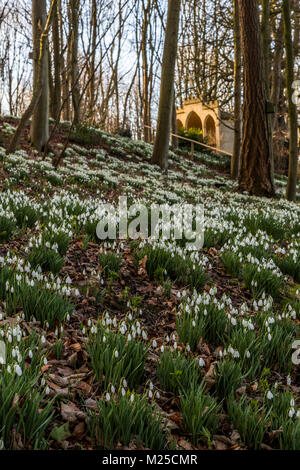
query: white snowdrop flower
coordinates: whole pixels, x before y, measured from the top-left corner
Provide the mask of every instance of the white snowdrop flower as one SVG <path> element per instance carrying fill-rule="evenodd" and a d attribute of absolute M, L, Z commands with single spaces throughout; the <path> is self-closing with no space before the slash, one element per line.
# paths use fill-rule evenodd
<path fill-rule="evenodd" d="M 236 326 L 237 322 L 235 318 L 233 317 L 232 316 L 231 321 L 232 325 L 235 326 Z"/>
<path fill-rule="evenodd" d="M 9 333 L 8 338 L 8 342 L 11 343 L 12 343 L 12 337 Z"/>
<path fill-rule="evenodd" d="M 152 398 L 153 397 L 153 393 L 150 389 L 148 393 L 149 398 Z"/>
<path fill-rule="evenodd" d="M 157 347 L 157 343 L 156 340 L 153 340 L 152 345 L 153 348 L 156 348 Z"/>
<path fill-rule="evenodd" d="M 188 344 L 186 348 L 189 353 L 191 350 L 191 348 L 189 344 Z"/>
<path fill-rule="evenodd" d="M 173 346 L 176 351 L 177 349 L 177 341 L 176 343 L 175 341 Z"/>
<path fill-rule="evenodd" d="M 163 354 L 165 348 L 164 348 L 163 344 L 160 349 Z"/>
<path fill-rule="evenodd" d="M 111 393 L 113 393 L 114 395 L 115 391 L 115 388 L 112 384 L 111 389 Z"/>
<path fill-rule="evenodd" d="M 7 367 L 7 372 L 10 373 L 11 373 L 11 367 L 9 364 Z"/>
<path fill-rule="evenodd" d="M 269 332 L 268 336 L 268 340 L 271 341 L 272 340 L 272 336 Z"/>
<path fill-rule="evenodd" d="M 246 357 L 249 359 L 251 355 L 249 351 L 246 351 Z"/>
<path fill-rule="evenodd" d="M 122 386 L 121 392 L 122 396 L 125 396 L 126 394 L 126 392 L 124 388 Z"/>
<path fill-rule="evenodd" d="M 200 358 L 199 361 L 199 365 L 200 367 L 204 367 L 205 366 L 205 362 L 203 358 Z"/>
<path fill-rule="evenodd" d="M 66 280 L 66 284 L 71 284 L 72 282 L 70 277 L 68 276 Z"/>
<path fill-rule="evenodd" d="M 267 396 L 267 397 L 269 400 L 273 399 L 274 396 L 272 392 L 270 391 L 268 391 Z"/>
<path fill-rule="evenodd" d="M 219 357 L 222 358 L 223 357 L 223 353 L 221 349 L 219 352 Z"/>
<path fill-rule="evenodd" d="M 149 387 L 151 391 L 152 390 L 154 389 L 154 386 L 152 382 L 150 381 Z"/>
<path fill-rule="evenodd" d="M 110 401 L 110 394 L 107 392 L 105 396 L 106 400 L 106 401 Z"/>
<path fill-rule="evenodd" d="M 289 413 L 288 413 L 290 418 L 292 418 L 293 417 L 295 413 L 295 409 L 293 408 L 292 407 L 289 411 Z"/>
<path fill-rule="evenodd" d="M 123 380 L 123 387 L 126 388 L 127 388 L 127 382 L 125 378 Z"/>
<path fill-rule="evenodd" d="M 32 350 L 29 350 L 28 355 L 31 360 L 33 356 Z"/>
<path fill-rule="evenodd" d="M 160 399 L 160 393 L 157 391 L 155 395 L 157 399 Z"/>
<path fill-rule="evenodd" d="M 119 354 L 117 350 L 116 350 L 114 354 L 116 359 L 117 358 L 119 357 Z"/>
<path fill-rule="evenodd" d="M 287 377 L 287 385 L 290 386 L 291 384 L 291 378 L 289 374 Z"/>
<path fill-rule="evenodd" d="M 44 361 L 44 365 L 47 365 L 48 363 L 47 358 L 44 358 L 43 363 Z"/>
<path fill-rule="evenodd" d="M 295 405 L 295 400 L 292 398 L 290 401 L 290 405 L 293 409 Z"/>
<path fill-rule="evenodd" d="M 41 381 L 41 385 L 44 386 L 45 384 L 46 383 L 44 378 L 42 378 Z"/>
<path fill-rule="evenodd" d="M 46 338 L 42 335 L 41 340 L 42 343 L 44 344 L 46 342 Z"/>
<path fill-rule="evenodd" d="M 134 394 L 132 393 L 130 397 L 130 401 L 133 402 L 134 400 Z"/>
<path fill-rule="evenodd" d="M 145 330 L 142 331 L 142 336 L 145 341 L 147 338 L 147 334 Z"/>
<path fill-rule="evenodd" d="M 49 395 L 50 393 L 50 389 L 48 385 L 45 390 L 46 395 Z"/>
<path fill-rule="evenodd" d="M 15 366 L 15 372 L 18 376 L 22 376 L 22 371 L 21 367 L 17 364 Z"/>

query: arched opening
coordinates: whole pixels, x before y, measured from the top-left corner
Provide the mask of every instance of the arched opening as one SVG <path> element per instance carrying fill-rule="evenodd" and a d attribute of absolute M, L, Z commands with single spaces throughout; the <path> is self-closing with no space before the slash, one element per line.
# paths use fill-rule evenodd
<path fill-rule="evenodd" d="M 208 144 L 212 146 L 216 146 L 216 128 L 214 119 L 210 115 L 206 118 L 205 123 L 206 136 L 208 141 Z"/>
<path fill-rule="evenodd" d="M 177 119 L 177 128 L 179 132 L 184 127 L 182 121 L 179 119 Z"/>
<path fill-rule="evenodd" d="M 202 124 L 202 122 L 199 116 L 193 111 L 189 114 L 186 124 L 186 129 L 197 129 L 201 130 L 203 129 Z"/>

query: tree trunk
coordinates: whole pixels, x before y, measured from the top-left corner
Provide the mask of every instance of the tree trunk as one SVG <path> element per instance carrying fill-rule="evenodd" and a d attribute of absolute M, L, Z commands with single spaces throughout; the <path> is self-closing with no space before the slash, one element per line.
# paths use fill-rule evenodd
<path fill-rule="evenodd" d="M 293 96 L 294 66 L 293 45 L 291 29 L 291 23 L 290 0 L 283 0 L 282 6 L 284 26 L 284 38 L 286 53 L 286 83 L 288 104 L 289 126 L 289 166 L 287 190 L 286 196 L 289 201 L 296 201 L 297 172 L 297 165 L 298 161 L 297 150 L 297 112 L 296 105 L 293 101 Z"/>
<path fill-rule="evenodd" d="M 271 81 L 271 95 L 270 99 L 273 104 L 274 112 L 271 116 L 272 131 L 273 137 L 273 148 L 274 170 L 277 171 L 282 168 L 282 157 L 285 153 L 284 142 L 282 135 L 281 123 L 278 117 L 278 113 L 281 113 L 280 104 L 280 93 L 282 86 L 283 76 L 282 72 L 283 52 L 284 49 L 283 44 L 283 24 L 282 15 L 281 15 L 277 29 L 274 21 L 273 31 L 274 43 L 274 54 Z"/>
<path fill-rule="evenodd" d="M 58 0 L 57 5 L 55 5 L 53 13 L 53 28 L 52 32 L 53 42 L 54 68 L 54 83 L 52 105 L 52 117 L 56 120 L 60 120 L 61 106 L 61 46 L 60 42 L 59 21 L 58 12 L 60 9 L 60 0 Z"/>
<path fill-rule="evenodd" d="M 144 138 L 145 142 L 150 143 L 151 141 L 151 132 L 150 125 L 151 127 L 150 110 L 149 87 L 149 78 L 148 55 L 148 47 L 147 43 L 148 37 L 149 15 L 150 9 L 150 0 L 147 0 L 147 4 L 145 6 L 143 2 L 143 18 L 142 33 L 141 46 L 142 58 L 143 80 L 143 94 L 142 98 L 143 102 L 143 116 L 144 134 Z"/>
<path fill-rule="evenodd" d="M 40 58 L 40 45 L 41 35 L 47 20 L 46 0 L 32 0 L 32 20 L 33 42 L 33 94 L 36 95 L 40 86 L 40 79 L 42 84 L 42 90 L 37 104 L 35 107 L 32 118 L 30 133 L 31 142 L 38 151 L 42 150 L 49 137 L 49 94 L 48 71 L 48 40 L 46 36 L 45 40 L 46 44 L 43 52 L 43 56 Z M 41 75 L 39 78 L 39 72 Z"/>
<path fill-rule="evenodd" d="M 172 133 L 176 135 L 178 134 L 177 120 L 176 111 L 176 94 L 174 89 L 173 101 L 172 112 Z M 179 144 L 178 137 L 177 137 L 173 135 L 172 138 L 172 145 L 173 149 L 178 149 Z"/>
<path fill-rule="evenodd" d="M 44 59 L 47 46 L 47 40 L 52 21 L 53 9 L 57 1 L 58 0 L 52 0 L 49 13 L 42 32 L 40 35 L 40 38 L 38 47 L 39 55 L 37 65 L 37 81 L 30 104 L 24 113 L 14 134 L 12 138 L 6 153 L 9 154 L 15 152 L 21 137 L 21 135 L 28 122 L 30 118 L 37 108 L 41 99 L 45 84 L 44 83 L 45 78 L 44 73 Z M 46 80 L 46 84 L 48 87 L 48 80 Z M 48 115 L 47 117 L 47 123 L 48 121 Z"/>
<path fill-rule="evenodd" d="M 240 165 L 241 139 L 241 84 L 242 80 L 241 71 L 241 45 L 240 28 L 239 19 L 238 0 L 234 0 L 234 69 L 234 141 L 233 154 L 231 162 L 231 176 L 233 179 L 237 179 L 239 175 Z"/>
<path fill-rule="evenodd" d="M 253 195 L 270 197 L 275 195 L 275 191 L 272 176 L 272 165 L 270 149 L 270 139 L 267 112 L 267 99 L 264 62 L 259 17 L 258 0 L 239 0 L 239 12 L 241 32 L 242 49 L 244 60 L 244 99 L 243 130 L 242 151 L 241 149 L 242 161 L 239 182 L 239 190 L 246 191 Z"/>
<path fill-rule="evenodd" d="M 92 48 L 91 53 L 91 57 L 89 71 L 89 78 L 90 82 L 89 87 L 89 116 L 92 122 L 94 122 L 95 106 L 95 67 L 96 51 L 97 29 L 97 4 L 96 0 L 92 0 L 91 24 Z"/>
<path fill-rule="evenodd" d="M 71 50 L 70 52 L 71 58 L 71 86 L 72 94 L 73 116 L 73 121 L 76 126 L 80 121 L 80 96 L 79 81 L 78 58 L 78 46 L 79 24 L 79 14 L 80 0 L 70 0 L 71 16 L 71 22 L 70 26 L 71 30 L 71 42 L 70 46 Z"/>
<path fill-rule="evenodd" d="M 271 51 L 270 47 L 271 43 L 270 17 L 270 0 L 262 0 L 262 31 L 263 51 L 265 70 L 265 79 L 266 87 L 267 101 L 270 102 L 270 59 Z M 267 115 L 268 121 L 268 127 L 269 137 L 268 141 L 270 146 L 271 164 L 272 179 L 274 183 L 274 166 L 273 143 L 273 114 L 271 111 L 272 106 L 271 102 L 268 106 L 270 106 L 270 111 Z"/>
<path fill-rule="evenodd" d="M 175 67 L 177 51 L 180 8 L 181 0 L 169 0 L 168 5 L 168 13 L 165 37 L 164 51 L 162 65 L 159 108 L 158 114 L 157 131 L 152 158 L 152 163 L 157 164 L 163 169 L 167 169 L 168 163 L 168 156 L 170 136 L 173 102 L 175 71 Z"/>

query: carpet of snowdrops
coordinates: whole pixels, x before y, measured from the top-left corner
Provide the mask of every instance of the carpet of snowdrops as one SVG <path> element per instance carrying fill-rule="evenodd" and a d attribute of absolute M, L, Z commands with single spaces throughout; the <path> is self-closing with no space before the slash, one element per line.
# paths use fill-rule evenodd
<path fill-rule="evenodd" d="M 277 199 L 271 200 L 251 197 L 236 192 L 236 184 L 227 175 L 228 160 L 196 151 L 194 161 L 179 153 L 170 152 L 168 175 L 162 174 L 159 168 L 150 164 L 152 145 L 94 130 L 101 141 L 101 145 L 85 147 L 71 141 L 60 167 L 54 169 L 50 154 L 44 159 L 40 154 L 22 149 L 11 155 L 5 155 L 4 141 L 14 132 L 15 122 L 8 118 L 0 127 L 1 144 L 0 247 L 0 448 L 5 449 L 111 449 L 115 448 L 144 449 L 300 449 L 300 379 L 296 341 L 300 338 L 300 204 L 284 200 L 285 176 L 276 176 Z M 103 201 L 117 204 L 119 195 L 126 195 L 131 202 L 181 204 L 203 204 L 205 212 L 205 236 L 203 249 L 193 252 L 186 250 L 184 241 L 99 241 L 95 235 Z"/>

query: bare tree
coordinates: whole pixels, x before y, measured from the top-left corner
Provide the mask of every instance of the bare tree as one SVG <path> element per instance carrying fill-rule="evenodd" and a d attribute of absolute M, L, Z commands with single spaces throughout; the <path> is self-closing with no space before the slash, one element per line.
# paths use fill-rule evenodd
<path fill-rule="evenodd" d="M 40 48 L 41 37 L 47 20 L 47 4 L 46 0 L 32 0 L 32 17 L 33 39 L 33 95 L 41 94 L 33 112 L 30 133 L 31 142 L 38 151 L 42 150 L 49 137 L 49 98 L 48 75 L 48 38 L 46 34 L 44 36 L 44 47 L 43 54 L 41 57 Z"/>
<path fill-rule="evenodd" d="M 258 0 L 239 0 L 239 11 L 241 30 L 242 48 L 244 60 L 244 104 L 243 127 L 243 137 L 241 155 L 242 159 L 239 186 L 240 190 L 247 191 L 251 194 L 259 196 L 274 196 L 275 192 L 272 176 L 272 160 L 270 150 L 270 138 L 267 113 L 267 98 L 264 62 L 259 17 Z"/>
<path fill-rule="evenodd" d="M 169 0 L 168 5 L 168 11 L 162 67 L 160 93 L 159 109 L 158 114 L 157 131 L 152 158 L 152 163 L 157 164 L 163 169 L 167 169 L 168 163 L 168 156 L 171 124 L 173 105 L 174 86 L 175 76 L 175 66 L 177 50 L 179 22 L 181 0 Z"/>
<path fill-rule="evenodd" d="M 54 7 L 57 1 L 58 0 L 52 0 L 49 13 L 45 23 L 44 27 L 39 36 L 39 48 L 38 46 L 39 55 L 37 65 L 37 71 L 36 84 L 32 98 L 30 103 L 23 115 L 13 137 L 12 138 L 6 153 L 9 154 L 15 152 L 23 131 L 29 120 L 39 105 L 39 101 L 42 95 L 46 77 L 48 76 L 44 72 L 44 59 L 46 52 L 48 35 L 51 25 Z M 48 79 L 45 86 L 48 87 Z M 49 116 L 47 116 L 47 124 L 48 120 Z M 47 66 L 48 66 L 48 61 L 46 62 Z M 44 108 L 42 111 L 44 112 Z"/>
<path fill-rule="evenodd" d="M 241 84 L 242 80 L 241 69 L 241 45 L 240 28 L 239 19 L 238 0 L 234 0 L 234 123 L 234 141 L 233 154 L 231 162 L 231 176 L 233 179 L 237 179 L 239 175 L 240 163 L 241 139 Z"/>
<path fill-rule="evenodd" d="M 298 160 L 297 149 L 297 112 L 296 105 L 293 101 L 294 62 L 294 58 L 292 37 L 291 28 L 291 21 L 290 0 L 283 0 L 282 6 L 284 26 L 284 37 L 286 53 L 286 81 L 288 104 L 289 126 L 289 166 L 287 190 L 286 196 L 289 201 L 296 201 L 297 171 L 297 164 Z"/>

